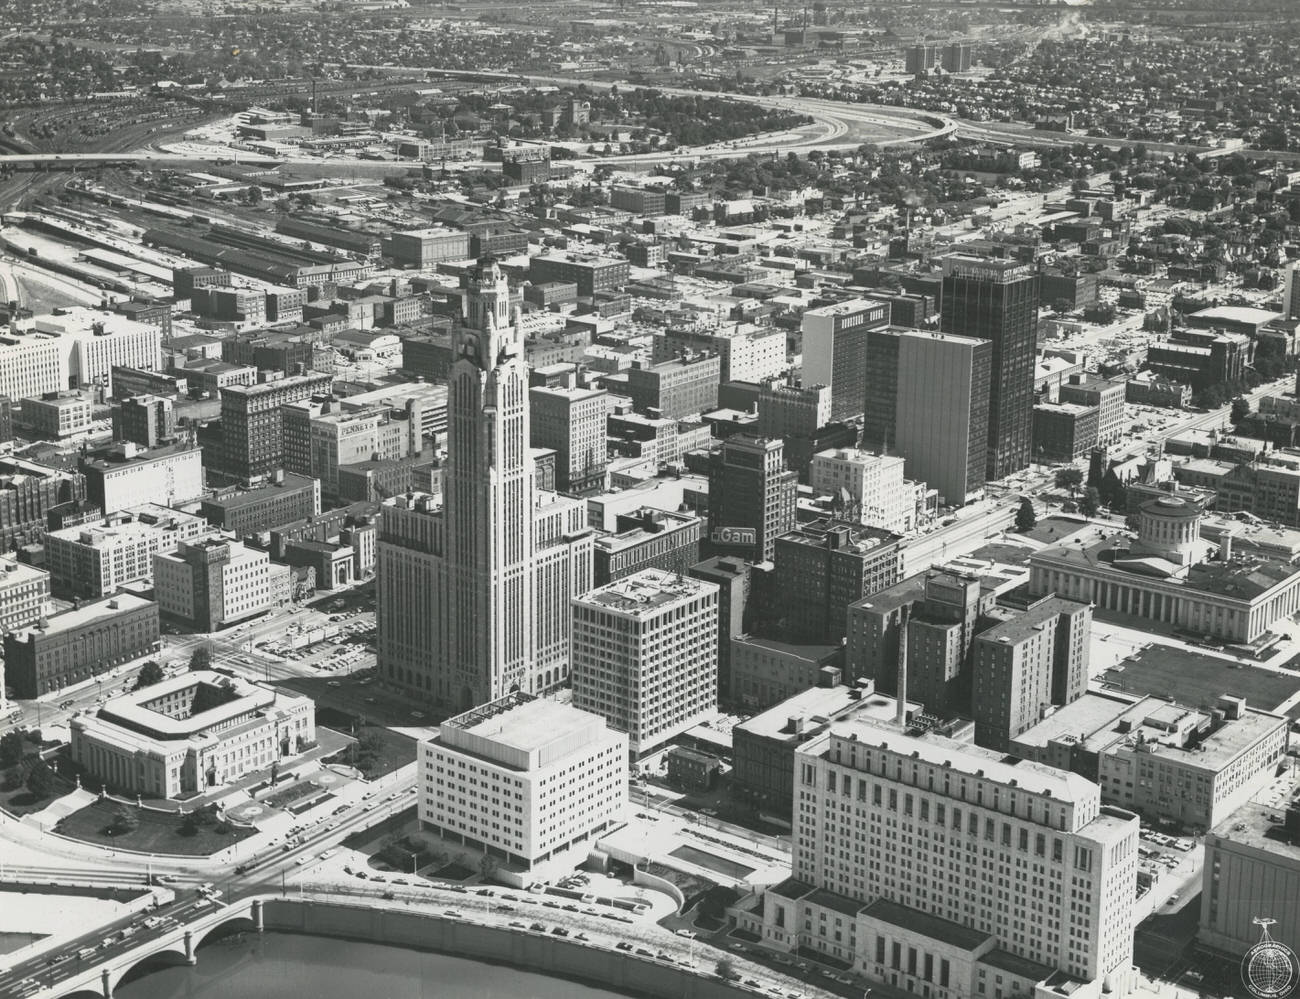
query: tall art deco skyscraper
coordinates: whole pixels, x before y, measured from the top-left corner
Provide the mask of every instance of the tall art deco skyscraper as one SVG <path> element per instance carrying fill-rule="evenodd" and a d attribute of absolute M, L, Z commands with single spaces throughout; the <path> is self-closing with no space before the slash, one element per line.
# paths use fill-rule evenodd
<path fill-rule="evenodd" d="M 443 478 L 452 663 L 472 689 L 485 668 L 493 687 L 487 699 L 496 698 L 521 682 L 533 659 L 533 467 L 530 450 L 528 373 L 521 330 L 511 322 L 508 284 L 493 263 L 473 276 L 467 298 L 467 322 L 449 378 L 447 460 Z"/>
<path fill-rule="evenodd" d="M 536 694 L 568 682 L 568 601 L 592 586 L 592 533 L 587 526 L 584 501 L 536 489 L 529 435 L 529 389 L 523 337 L 510 311 L 508 283 L 494 262 L 483 262 L 468 280 L 465 319 L 449 378 L 447 451 L 440 510 L 437 497 L 398 497 L 385 505 L 377 553 L 379 667 L 385 678 L 413 695 L 462 711 L 518 690 Z"/>

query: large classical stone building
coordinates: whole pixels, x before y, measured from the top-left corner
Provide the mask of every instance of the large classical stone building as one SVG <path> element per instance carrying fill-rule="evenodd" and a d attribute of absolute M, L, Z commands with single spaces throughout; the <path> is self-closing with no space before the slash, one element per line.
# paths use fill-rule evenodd
<path fill-rule="evenodd" d="M 301 753 L 315 738 L 314 707 L 312 700 L 209 671 L 191 671 L 114 699 L 93 714 L 78 715 L 70 722 L 72 759 L 89 774 L 92 785 L 97 780 L 120 791 L 157 798 L 176 798 L 226 785 L 247 774 Z"/>
<path fill-rule="evenodd" d="M 1275 622 L 1300 610 L 1300 569 L 1288 562 L 1253 555 L 1234 556 L 1231 533 L 1223 534 L 1217 547 L 1201 540 L 1202 508 L 1196 500 L 1181 495 L 1168 495 L 1140 505 L 1136 540 L 1121 533 L 1079 545 L 1048 549 L 1032 554 L 1030 588 L 1036 596 L 1055 592 L 1058 596 L 1094 604 L 1099 612 L 1110 611 L 1159 622 L 1243 646 L 1260 641 Z"/>

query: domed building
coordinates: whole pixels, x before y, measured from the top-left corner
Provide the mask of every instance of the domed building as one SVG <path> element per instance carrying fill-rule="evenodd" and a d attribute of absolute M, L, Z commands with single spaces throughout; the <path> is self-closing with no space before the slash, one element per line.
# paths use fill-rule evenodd
<path fill-rule="evenodd" d="M 1202 506 L 1194 497 L 1176 493 L 1149 499 L 1139 507 L 1136 538 L 1127 532 L 1099 529 L 1096 540 L 1077 539 L 1068 544 L 1034 553 L 1030 559 L 1030 591 L 1035 597 L 1049 594 L 1092 603 L 1103 617 L 1105 612 L 1156 622 L 1237 645 L 1261 648 L 1271 643 L 1269 630 L 1274 623 L 1300 610 L 1300 566 L 1253 552 L 1234 554 L 1231 531 L 1221 532 L 1217 545 L 1201 539 Z"/>

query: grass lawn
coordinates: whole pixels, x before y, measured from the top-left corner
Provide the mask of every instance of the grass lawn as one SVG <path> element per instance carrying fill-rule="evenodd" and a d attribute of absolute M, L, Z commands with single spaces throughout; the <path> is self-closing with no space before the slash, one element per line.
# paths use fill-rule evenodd
<path fill-rule="evenodd" d="M 977 559 L 990 560 L 1017 566 L 1027 565 L 1031 554 L 1032 550 L 1024 546 L 1004 543 L 992 543 L 982 547 L 971 553 L 971 557 Z"/>
<path fill-rule="evenodd" d="M 1300 689 L 1300 676 L 1271 672 L 1234 661 L 1162 645 L 1153 645 L 1121 663 L 1123 670 L 1110 669 L 1103 675 L 1106 681 L 1130 693 L 1172 696 L 1180 703 L 1193 707 L 1212 707 L 1223 693 L 1245 697 L 1252 706 L 1272 710 Z"/>
<path fill-rule="evenodd" d="M 65 817 L 58 825 L 57 831 L 71 838 L 99 845 L 114 845 L 128 850 L 198 856 L 208 856 L 254 834 L 256 830 L 234 826 L 224 833 L 217 833 L 213 825 L 200 825 L 192 836 L 181 832 L 182 820 L 178 815 L 138 808 L 139 826 L 126 834 L 111 835 L 108 830 L 121 803 L 105 798 Z"/>
<path fill-rule="evenodd" d="M 55 789 L 50 795 L 37 799 L 22 786 L 10 791 L 0 790 L 0 807 L 11 814 L 19 817 L 41 811 L 57 798 L 74 790 L 74 783 L 60 777 L 55 780 Z"/>
<path fill-rule="evenodd" d="M 1049 517 L 1038 522 L 1031 530 L 1024 532 L 1023 536 L 1050 545 L 1060 544 L 1061 539 L 1077 532 L 1087 527 L 1086 523 L 1081 520 L 1059 517 Z"/>

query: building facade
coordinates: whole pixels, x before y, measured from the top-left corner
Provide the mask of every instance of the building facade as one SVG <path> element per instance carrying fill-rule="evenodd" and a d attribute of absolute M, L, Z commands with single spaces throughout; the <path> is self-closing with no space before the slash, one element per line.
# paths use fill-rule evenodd
<path fill-rule="evenodd" d="M 627 733 L 630 753 L 637 758 L 686 730 L 717 709 L 717 585 L 650 568 L 572 600 L 571 664 L 574 707 L 603 716 L 614 730 Z"/>
<path fill-rule="evenodd" d="M 331 390 L 333 375 L 321 373 L 284 376 L 252 385 L 236 385 L 221 389 L 221 446 L 215 470 L 230 478 L 249 484 L 268 477 L 283 466 L 284 454 L 282 407 Z"/>
<path fill-rule="evenodd" d="M 1134 988 L 1132 903 L 1135 889 L 1139 823 L 1134 814 L 1101 804 L 1098 786 L 1079 777 L 930 734 L 902 734 L 892 725 L 868 718 L 837 725 L 800 748 L 796 755 L 793 879 L 766 892 L 761 925 L 765 943 L 783 950 L 815 949 L 842 961 L 869 978 L 936 999 L 1052 994 L 1050 981 L 1074 980 L 1077 996 L 1126 995 Z"/>
<path fill-rule="evenodd" d="M 829 386 L 832 394 L 831 419 L 838 422 L 857 421 L 862 418 L 867 402 L 868 340 L 870 331 L 888 326 L 890 319 L 890 303 L 869 299 L 854 300 L 808 309 L 801 318 L 803 346 L 803 384 Z"/>
<path fill-rule="evenodd" d="M 391 617 L 380 616 L 380 670 L 388 675 L 410 676 L 408 691 L 463 711 L 516 690 L 534 694 L 566 682 L 568 675 L 568 600 L 591 587 L 592 538 L 583 501 L 537 490 L 529 427 L 528 374 L 522 332 L 510 314 L 509 286 L 497 265 L 490 263 L 477 268 L 468 279 L 466 326 L 459 331 L 460 351 L 451 372 L 448 397 L 448 438 L 440 509 L 419 511 L 439 521 L 439 527 L 418 526 L 418 560 L 401 560 L 402 572 L 423 571 L 420 581 L 445 625 L 429 636 L 437 642 L 422 648 L 415 662 L 402 651 L 391 665 L 384 660 L 384 649 L 402 650 L 406 626 Z M 377 549 L 380 592 L 386 591 L 384 558 L 397 558 L 402 536 L 385 532 Z M 384 637 L 385 626 L 402 632 L 392 642 Z"/>
<path fill-rule="evenodd" d="M 814 455 L 809 474 L 810 484 L 817 493 L 831 497 L 841 511 L 841 519 L 897 533 L 903 533 L 915 527 L 917 509 L 915 484 L 904 478 L 904 459 L 898 456 L 877 454 L 858 449 L 830 449 Z"/>
<path fill-rule="evenodd" d="M 1092 614 L 1090 604 L 1048 597 L 1024 612 L 1015 614 L 976 635 L 972 650 L 973 691 L 971 705 L 976 727 L 976 742 L 990 748 L 1009 751 L 1012 741 L 1039 721 L 1050 706 L 1076 699 L 1087 689 L 1089 646 Z"/>
<path fill-rule="evenodd" d="M 776 538 L 794 528 L 796 517 L 797 475 L 785 467 L 783 441 L 737 434 L 726 439 L 711 463 L 709 478 L 709 516 L 710 540 L 715 549 L 723 553 L 740 555 L 755 561 L 770 560 L 774 555 Z"/>
<path fill-rule="evenodd" d="M 443 722 L 437 736 L 420 746 L 421 789 L 419 811 L 421 826 L 463 846 L 471 846 L 499 858 L 516 871 L 529 871 L 592 839 L 623 819 L 627 803 L 628 773 L 627 735 L 611 730 L 602 716 L 516 692 Z"/>
<path fill-rule="evenodd" d="M 944 333 L 987 340 L 991 343 L 991 378 L 989 396 L 986 473 L 989 480 L 999 480 L 1028 466 L 1031 456 L 1033 392 L 1037 341 L 1039 278 L 1032 265 L 1014 261 L 955 255 L 945 258 L 941 312 L 941 328 Z"/>
<path fill-rule="evenodd" d="M 854 602 L 894 585 L 902 578 L 903 556 L 899 536 L 886 531 L 830 520 L 818 520 L 799 526 L 776 539 L 774 547 L 774 570 L 770 586 L 779 597 L 784 633 L 790 641 L 838 644 L 845 637 L 847 608 Z"/>
<path fill-rule="evenodd" d="M 650 568 L 673 572 L 684 571 L 699 561 L 699 545 L 701 533 L 701 520 L 697 516 L 649 508 L 643 508 L 630 514 L 618 514 L 614 532 L 594 539 L 594 585 L 602 586 Z"/>
<path fill-rule="evenodd" d="M 109 516 L 99 523 L 66 528 L 48 533 L 45 541 L 47 562 L 54 594 L 62 598 L 99 598 L 113 595 L 122 585 L 153 581 L 153 556 L 174 551 L 179 543 L 194 540 L 211 530 L 201 518 L 159 506 L 145 505 Z"/>
<path fill-rule="evenodd" d="M 4 637 L 5 661 L 5 679 L 19 699 L 32 699 L 94 678 L 125 662 L 157 650 L 159 637 L 158 606 L 151 601 L 129 594 L 123 593 L 40 619 L 30 627 L 7 633 Z"/>
<path fill-rule="evenodd" d="M 314 703 L 308 699 L 211 671 L 191 671 L 111 700 L 93 714 L 80 714 L 70 722 L 72 759 L 84 770 L 91 785 L 97 782 L 122 793 L 165 799 L 176 799 L 209 792 L 300 754 L 315 742 Z"/>
<path fill-rule="evenodd" d="M 273 473 L 268 483 L 248 490 L 223 490 L 200 503 L 200 513 L 211 525 L 237 537 L 247 537 L 320 514 L 322 509 L 320 482 L 313 477 L 288 473 Z"/>
<path fill-rule="evenodd" d="M 606 424 L 608 393 L 604 391 L 571 386 L 533 387 L 529 390 L 531 446 L 553 448 L 557 456 L 557 491 L 579 494 L 603 488 L 607 461 Z"/>
<path fill-rule="evenodd" d="M 112 450 L 80 461 L 79 470 L 85 476 L 87 498 L 100 506 L 106 515 L 151 503 L 163 506 L 178 506 L 197 500 L 204 492 L 203 454 L 200 448 L 189 443 L 179 442 L 145 450 L 128 442 Z"/>
<path fill-rule="evenodd" d="M 892 328 L 870 332 L 863 447 L 904 456 L 906 476 L 935 488 L 945 504 L 961 504 L 982 494 L 986 478 L 989 390 L 993 376 L 991 343 L 981 339 L 917 330 Z"/>
<path fill-rule="evenodd" d="M 230 538 L 205 538 L 192 542 L 181 542 L 173 553 L 161 553 L 154 556 L 155 592 L 160 613 L 167 618 L 202 632 L 211 632 L 264 612 L 275 606 L 281 588 L 272 583 L 272 575 L 288 572 L 287 566 L 271 565 L 268 553 L 249 548 Z"/>

